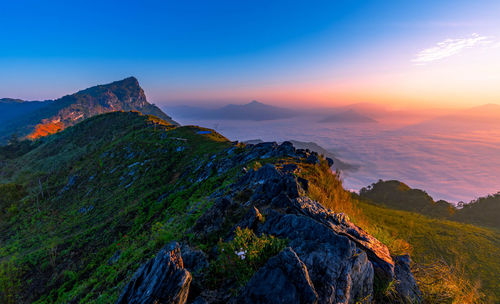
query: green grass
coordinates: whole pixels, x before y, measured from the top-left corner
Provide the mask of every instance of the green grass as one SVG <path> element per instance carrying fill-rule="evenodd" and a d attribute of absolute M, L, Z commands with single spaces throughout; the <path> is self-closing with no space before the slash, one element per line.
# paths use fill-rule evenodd
<path fill-rule="evenodd" d="M 54 135 L 40 140 L 32 150 L 5 163 L 0 174 L 0 194 L 9 194 L 9 201 L 1 203 L 0 218 L 0 295 L 5 302 L 63 303 L 71 301 L 81 303 L 113 303 L 121 289 L 142 262 L 151 257 L 168 241 L 185 237 L 185 232 L 212 203 L 206 196 L 232 182 L 241 169 L 235 168 L 223 174 L 213 172 L 202 182 L 196 182 L 194 168 L 210 161 L 211 156 L 232 144 L 217 133 L 197 134 L 208 129 L 193 127 L 173 127 L 153 117 L 132 113 L 111 113 L 94 117 Z M 120 257 L 116 263 L 108 263 L 109 259 L 120 251 Z M 69 184 L 70 176 L 76 177 L 73 185 Z M 21 277 L 24 281 L 22 285 L 17 284 Z"/>
<path fill-rule="evenodd" d="M 344 190 L 341 182 L 336 175 L 331 173 L 327 165 L 323 163 L 319 166 L 300 164 L 302 170 L 300 175 L 310 180 L 309 196 L 336 212 L 343 212 L 349 215 L 354 222 L 388 246 L 392 254 L 411 254 L 415 269 L 420 269 L 416 276 L 422 284 L 435 278 L 429 286 L 422 286 L 428 303 L 496 303 L 500 297 L 500 281 L 497 276 L 500 271 L 500 233 L 495 230 L 457 222 L 433 218 L 416 213 L 391 209 L 365 201 L 360 200 L 358 196 Z M 444 295 L 443 299 L 437 296 Z M 478 283 L 480 288 L 476 289 Z"/>
<path fill-rule="evenodd" d="M 370 222 L 370 227 L 368 231 L 376 231 L 375 235 L 387 235 L 383 238 L 377 237 L 393 248 L 391 241 L 399 239 L 404 241 L 411 245 L 410 251 L 413 261 L 420 264 L 431 264 L 437 261 L 445 261 L 447 265 L 459 272 L 463 271 L 470 281 L 479 281 L 484 291 L 488 294 L 488 302 L 495 302 L 500 296 L 500 282 L 498 278 L 500 271 L 500 234 L 493 230 L 455 222 L 430 218 L 416 213 L 388 209 L 368 203 L 359 202 L 359 207 Z"/>

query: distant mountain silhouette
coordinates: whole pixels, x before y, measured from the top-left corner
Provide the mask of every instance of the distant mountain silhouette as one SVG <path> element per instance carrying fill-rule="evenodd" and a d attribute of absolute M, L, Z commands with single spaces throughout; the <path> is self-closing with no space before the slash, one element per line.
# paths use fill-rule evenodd
<path fill-rule="evenodd" d="M 342 112 L 329 115 L 318 122 L 327 123 L 332 122 L 355 123 L 374 123 L 378 122 L 376 120 L 369 117 L 361 114 L 354 110 L 350 109 Z"/>
<path fill-rule="evenodd" d="M 396 180 L 392 180 L 386 181 L 380 180 L 367 187 L 360 190 L 360 197 L 385 206 L 390 208 L 420 213 L 432 217 L 468 223 L 481 226 L 500 228 L 500 223 L 498 219 L 500 215 L 500 192 L 476 199 L 468 203 L 459 203 L 458 208 L 454 205 L 443 200 L 434 201 L 434 199 L 424 191 L 419 189 L 413 189 L 401 182 Z"/>
<path fill-rule="evenodd" d="M 186 106 L 180 106 L 168 107 L 166 108 L 169 113 L 175 117 L 180 118 L 203 119 L 237 120 L 252 120 L 256 121 L 271 120 L 289 118 L 299 115 L 296 111 L 290 109 L 268 105 L 254 100 L 249 103 L 241 105 L 231 104 L 219 108 L 213 109 L 200 107 Z"/>
<path fill-rule="evenodd" d="M 125 79 L 108 84 L 95 86 L 55 100 L 29 102 L 17 99 L 0 99 L 0 143 L 5 142 L 12 134 L 33 139 L 56 132 L 90 117 L 108 112 L 119 111 L 136 111 L 157 116 L 171 123 L 178 124 L 154 105 L 147 102 L 144 92 L 136 78 L 130 77 Z"/>

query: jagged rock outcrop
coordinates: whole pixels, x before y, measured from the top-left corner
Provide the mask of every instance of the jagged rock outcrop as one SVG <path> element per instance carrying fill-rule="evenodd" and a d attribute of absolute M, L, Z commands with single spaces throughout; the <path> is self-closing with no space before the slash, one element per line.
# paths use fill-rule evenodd
<path fill-rule="evenodd" d="M 176 247 L 167 246 L 159 252 L 155 258 L 142 265 L 137 271 L 131 280 L 124 289 L 116 304 L 165 304 L 169 303 L 176 304 L 181 304 L 186 303 L 192 278 L 190 272 L 184 269 L 180 249 Z"/>
<path fill-rule="evenodd" d="M 345 214 L 336 214 L 315 201 L 307 197 L 299 197 L 291 202 L 293 212 L 306 215 L 327 226 L 337 234 L 346 236 L 353 241 L 361 248 L 365 251 L 373 265 L 375 272 L 381 280 L 388 283 L 394 279 L 394 262 L 387 247 L 375 238 L 350 222 L 348 218 Z"/>
<path fill-rule="evenodd" d="M 319 297 L 319 303 L 353 303 L 358 299 L 369 297 L 373 292 L 373 268 L 365 253 L 346 237 L 337 234 L 327 227 L 306 216 L 291 214 L 282 214 L 273 210 L 267 214 L 265 223 L 259 228 L 258 232 L 274 235 L 281 238 L 285 238 L 289 240 L 288 244 L 297 254 L 307 267 L 312 282 Z"/>
<path fill-rule="evenodd" d="M 202 282 L 190 297 L 193 303 L 346 303 L 368 302 L 374 299 L 374 286 L 388 286 L 391 281 L 397 280 L 396 290 L 399 298 L 419 301 L 420 295 L 409 266 L 409 260 L 402 257 L 392 258 L 387 247 L 350 221 L 348 216 L 342 213 L 336 213 L 307 197 L 308 180 L 298 177 L 299 166 L 288 163 L 262 165 L 258 170 L 245 171 L 233 184 L 209 196 L 215 202 L 196 222 L 189 231 L 203 241 L 216 238 L 224 240 L 231 239 L 236 227 L 253 229 L 257 235 L 264 234 L 286 239 L 288 247 L 272 258 L 254 274 L 250 281 L 235 294 L 223 288 L 219 290 L 202 290 Z M 280 145 L 273 143 L 264 143 L 248 146 L 243 153 L 235 153 L 232 147 L 220 153 L 223 157 L 212 157 L 205 167 L 190 168 L 195 173 L 193 183 L 206 178 L 214 172 L 224 172 L 230 168 L 263 158 L 274 157 L 291 157 L 297 161 L 317 165 L 325 160 L 315 153 L 294 148 L 286 142 Z M 188 270 L 205 269 L 208 265 L 205 253 L 192 253 Z M 216 251 L 213 247 L 208 254 L 214 256 Z M 183 248 L 183 244 L 169 247 Z M 199 280 L 207 279 L 200 275 Z M 204 264 L 198 268 L 197 263 Z"/>
<path fill-rule="evenodd" d="M 259 303 L 289 303 L 291 304 L 296 303 L 313 304 L 318 303 L 318 296 L 310 279 L 307 269 L 305 265 L 291 248 L 287 247 L 276 256 L 270 259 L 251 279 L 240 294 L 236 302 L 248 304 Z"/>

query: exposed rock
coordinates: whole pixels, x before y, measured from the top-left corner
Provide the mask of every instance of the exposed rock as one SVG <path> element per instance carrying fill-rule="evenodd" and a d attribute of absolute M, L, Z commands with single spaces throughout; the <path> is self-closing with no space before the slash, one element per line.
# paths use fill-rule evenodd
<path fill-rule="evenodd" d="M 290 156 L 294 156 L 295 154 L 295 148 L 292 143 L 288 141 L 284 141 L 278 148 L 280 152 L 286 155 Z"/>
<path fill-rule="evenodd" d="M 375 238 L 360 228 L 350 222 L 348 217 L 344 214 L 336 214 L 315 201 L 307 197 L 299 197 L 292 201 L 291 211 L 297 214 L 302 214 L 312 218 L 324 224 L 338 234 L 346 236 L 353 241 L 362 249 L 365 251 L 373 265 L 376 274 L 379 279 L 386 284 L 392 281 L 394 277 L 394 262 L 387 247 Z"/>
<path fill-rule="evenodd" d="M 59 194 L 61 194 L 70 189 L 75 185 L 79 177 L 77 176 L 79 175 L 71 175 L 73 176 L 69 176 L 68 182 L 59 192 Z"/>
<path fill-rule="evenodd" d="M 271 200 L 283 192 L 291 198 L 297 198 L 304 190 L 297 182 L 297 178 L 291 174 L 285 174 L 281 172 L 272 164 L 267 164 L 255 171 L 251 171 L 246 174 L 233 186 L 233 190 L 240 191 L 250 188 L 254 189 L 253 194 L 249 201 L 258 202 L 258 201 L 265 202 Z M 307 186 L 307 182 L 303 182 L 302 184 Z"/>
<path fill-rule="evenodd" d="M 237 208 L 238 209 L 242 207 L 238 204 L 237 204 L 227 197 L 224 197 L 217 200 L 196 222 L 192 229 L 200 238 L 204 238 L 213 233 L 217 232 L 221 230 L 228 214 L 236 213 Z"/>
<path fill-rule="evenodd" d="M 266 164 L 257 170 L 242 172 L 235 183 L 211 194 L 208 198 L 215 202 L 195 223 L 191 230 L 200 240 L 211 240 L 217 237 L 227 241 L 232 238 L 232 233 L 237 226 L 250 228 L 258 234 L 267 234 L 288 240 L 288 248 L 269 260 L 252 278 L 236 297 L 227 289 L 235 286 L 229 285 L 212 290 L 206 288 L 208 260 L 205 253 L 177 243 L 171 243 L 163 249 L 172 252 L 180 252 L 184 258 L 184 270 L 194 274 L 193 283 L 187 287 L 191 289 L 190 301 L 201 303 L 355 303 L 360 300 L 371 302 L 375 280 L 387 284 L 395 278 L 399 282 L 396 288 L 399 297 L 419 301 L 420 295 L 407 261 L 398 257 L 396 266 L 386 246 L 351 222 L 347 214 L 334 212 L 306 196 L 309 181 L 295 175 L 299 169 L 296 164 Z M 240 165 L 244 166 L 251 160 L 287 155 L 316 165 L 320 162 L 319 154 L 306 150 L 296 150 L 289 144 L 264 143 L 250 146 L 243 152 L 230 148 L 221 152 L 223 157 L 213 156 L 208 160 L 196 163 L 183 174 L 194 176 L 192 182 L 200 181 Z M 216 246 L 207 251 L 211 258 L 216 255 Z M 159 202 L 167 197 L 166 193 L 158 197 Z"/>
<path fill-rule="evenodd" d="M 108 258 L 108 265 L 112 265 L 118 261 L 121 255 L 121 250 L 117 250 L 109 260 Z"/>
<path fill-rule="evenodd" d="M 307 216 L 291 214 L 281 214 L 272 210 L 266 216 L 266 222 L 260 226 L 258 232 L 274 235 L 281 238 L 287 238 L 290 246 L 307 267 L 310 278 L 318 295 L 318 303 L 352 303 L 361 298 L 371 297 L 373 290 L 373 268 L 365 253 L 346 237 L 337 234 L 331 229 Z"/>
<path fill-rule="evenodd" d="M 170 246 L 170 248 L 180 248 L 184 266 L 184 268 L 191 272 L 196 274 L 205 269 L 209 266 L 207 255 L 203 251 L 194 249 L 187 245 L 183 244 L 181 246 L 176 243 Z"/>
<path fill-rule="evenodd" d="M 400 299 L 405 303 L 421 303 L 421 299 L 422 295 L 417 285 L 413 275 L 410 268 L 410 259 L 409 255 L 403 255 L 395 257 L 395 270 L 396 286 L 395 284 L 396 291 Z"/>
<path fill-rule="evenodd" d="M 281 171 L 285 173 L 294 173 L 298 170 L 298 166 L 295 164 L 287 164 L 283 166 Z"/>
<path fill-rule="evenodd" d="M 318 296 L 310 279 L 305 265 L 291 248 L 287 247 L 276 256 L 268 260 L 267 264 L 256 272 L 244 288 L 239 297 L 236 303 L 297 303 L 312 304 L 318 302 Z"/>
<path fill-rule="evenodd" d="M 242 228 L 248 228 L 253 230 L 256 229 L 258 224 L 263 221 L 263 217 L 259 211 L 255 206 L 252 206 L 248 212 L 244 217 L 236 226 L 238 226 Z"/>
<path fill-rule="evenodd" d="M 190 273 L 183 267 L 183 262 L 178 246 L 171 250 L 167 246 L 159 252 L 155 258 L 142 265 L 137 271 L 131 280 L 124 289 L 116 304 L 144 304 L 169 303 L 182 304 L 186 302 L 192 277 Z"/>
<path fill-rule="evenodd" d="M 207 304 L 207 301 L 202 297 L 200 296 L 196 298 L 191 304 Z"/>
<path fill-rule="evenodd" d="M 306 162 L 310 164 L 314 164 L 315 165 L 320 163 L 320 161 L 316 153 L 312 153 L 306 158 Z"/>

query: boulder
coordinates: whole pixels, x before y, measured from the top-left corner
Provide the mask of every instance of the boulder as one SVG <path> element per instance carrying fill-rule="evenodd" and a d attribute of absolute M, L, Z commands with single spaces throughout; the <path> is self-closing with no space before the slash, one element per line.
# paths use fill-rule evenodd
<path fill-rule="evenodd" d="M 375 238 L 359 227 L 353 224 L 345 214 L 341 213 L 335 213 L 317 202 L 307 197 L 299 197 L 291 201 L 292 205 L 289 209 L 290 212 L 307 216 L 323 224 L 331 229 L 337 234 L 345 236 L 354 242 L 366 253 L 374 268 L 375 273 L 378 279 L 385 285 L 389 284 L 394 278 L 394 262 L 387 247 Z"/>
<path fill-rule="evenodd" d="M 192 278 L 190 273 L 183 266 L 183 261 L 181 257 L 180 249 L 176 247 L 170 251 L 172 246 L 168 245 L 160 251 L 157 256 L 141 266 L 136 272 L 131 280 L 125 287 L 116 303 L 121 304 L 181 304 L 186 303 Z"/>
<path fill-rule="evenodd" d="M 396 256 L 394 260 L 395 260 L 395 275 L 396 283 L 395 288 L 398 296 L 403 303 L 422 303 L 422 295 L 420 290 L 418 287 L 410 268 L 410 259 L 409 255 L 403 255 L 401 256 Z"/>
<path fill-rule="evenodd" d="M 266 221 L 259 227 L 258 232 L 273 235 L 280 238 L 285 238 L 289 240 L 288 244 L 306 266 L 311 280 L 318 295 L 318 303 L 354 303 L 358 299 L 371 298 L 373 291 L 373 268 L 365 253 L 357 247 L 355 243 L 344 236 L 338 234 L 328 227 L 309 217 L 303 215 L 289 214 L 284 214 L 271 210 L 266 216 Z"/>
<path fill-rule="evenodd" d="M 278 148 L 280 154 L 286 156 L 295 156 L 295 149 L 292 143 L 288 141 L 284 141 Z"/>
<path fill-rule="evenodd" d="M 249 172 L 240 178 L 236 184 L 232 188 L 233 192 L 242 191 L 246 189 L 252 189 L 253 194 L 249 201 L 256 202 L 260 201 L 265 204 L 281 193 L 287 194 L 290 198 L 297 198 L 309 184 L 302 178 L 299 184 L 297 181 L 297 177 L 290 173 L 284 173 L 279 170 L 272 164 L 266 164 L 257 170 Z"/>
<path fill-rule="evenodd" d="M 269 259 L 267 263 L 257 271 L 243 289 L 238 298 L 237 303 L 243 303 L 247 304 L 260 303 L 264 304 L 293 303 L 313 304 L 318 303 L 318 296 L 310 279 L 307 268 L 297 255 L 291 248 L 287 247 L 281 251 L 278 255 Z"/>
<path fill-rule="evenodd" d="M 209 266 L 208 257 L 203 251 L 194 249 L 189 246 L 185 244 L 180 245 L 174 242 L 174 244 L 169 247 L 173 249 L 176 248 L 180 248 L 184 267 L 186 269 L 191 273 L 195 274 L 195 275 L 201 272 Z"/>
<path fill-rule="evenodd" d="M 312 164 L 315 165 L 320 163 L 320 161 L 317 154 L 315 153 L 311 153 L 306 159 L 306 163 Z"/>

